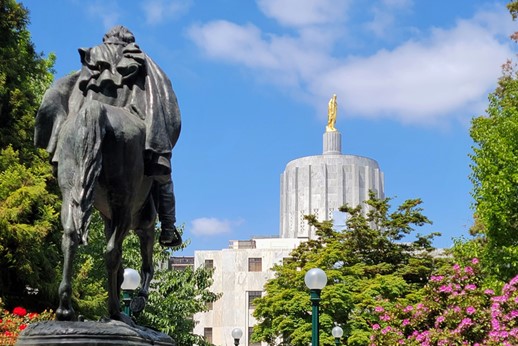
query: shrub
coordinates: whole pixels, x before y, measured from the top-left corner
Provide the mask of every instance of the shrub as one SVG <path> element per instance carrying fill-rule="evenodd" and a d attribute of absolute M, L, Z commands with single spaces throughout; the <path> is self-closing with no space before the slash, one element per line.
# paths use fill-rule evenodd
<path fill-rule="evenodd" d="M 441 346 L 454 345 L 491 346 L 501 345 L 505 346 L 518 345 L 518 276 L 512 279 L 509 283 L 505 284 L 500 295 L 496 295 L 493 290 L 481 287 L 481 280 L 477 273 L 480 269 L 478 259 L 471 260 L 471 265 L 463 267 L 455 265 L 442 275 L 432 276 L 424 290 L 423 300 L 417 304 L 405 306 L 384 301 L 380 301 L 380 305 L 374 310 L 378 320 L 372 326 L 371 345 L 419 345 L 423 346 L 434 345 Z"/>
<path fill-rule="evenodd" d="M 3 309 L 3 304 L 0 298 L 0 345 L 14 345 L 20 332 L 24 330 L 27 326 L 30 323 L 47 320 L 54 320 L 54 312 L 45 310 L 43 313 L 28 312 L 24 307 L 15 307 L 11 313 L 10 311 Z"/>

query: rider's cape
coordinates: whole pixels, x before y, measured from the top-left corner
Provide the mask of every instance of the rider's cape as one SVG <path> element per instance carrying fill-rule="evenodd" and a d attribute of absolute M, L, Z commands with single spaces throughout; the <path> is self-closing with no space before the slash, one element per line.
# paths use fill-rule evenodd
<path fill-rule="evenodd" d="M 58 80 L 45 94 L 41 105 L 36 117 L 35 132 L 35 146 L 45 148 L 53 155 L 57 149 L 57 140 L 61 126 L 69 114 L 79 111 L 87 99 L 93 99 L 117 107 L 123 107 L 131 115 L 137 116 L 144 120 L 146 127 L 146 142 L 145 149 L 158 154 L 170 154 L 179 137 L 181 126 L 180 113 L 176 97 L 169 79 L 150 57 L 143 53 L 135 43 L 125 44 L 104 44 L 91 48 L 79 49 L 82 65 L 81 70 Z M 103 90 L 107 85 L 116 90 L 116 97 L 103 95 Z M 55 154 L 53 161 L 57 160 Z"/>

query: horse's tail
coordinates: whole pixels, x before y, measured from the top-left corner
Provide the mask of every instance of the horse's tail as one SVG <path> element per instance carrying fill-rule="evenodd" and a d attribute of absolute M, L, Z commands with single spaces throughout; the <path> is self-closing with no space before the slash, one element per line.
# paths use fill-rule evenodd
<path fill-rule="evenodd" d="M 79 111 L 75 120 L 76 139 L 75 144 L 75 154 L 77 165 L 77 169 L 71 192 L 72 202 L 71 206 L 72 216 L 76 231 L 78 232 L 80 244 L 87 244 L 88 228 L 93 208 L 95 184 L 100 173 L 102 165 L 102 158 L 101 145 L 105 134 L 105 130 L 107 121 L 105 109 L 100 104 L 92 103 L 91 107 L 85 107 Z"/>

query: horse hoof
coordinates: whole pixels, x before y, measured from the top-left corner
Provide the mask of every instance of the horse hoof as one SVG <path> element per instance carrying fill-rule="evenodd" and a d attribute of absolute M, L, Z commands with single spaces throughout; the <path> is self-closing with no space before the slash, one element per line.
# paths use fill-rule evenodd
<path fill-rule="evenodd" d="M 132 327 L 136 327 L 137 326 L 135 322 L 130 317 L 123 313 L 119 313 L 121 314 L 111 316 L 111 319 L 120 321 Z"/>
<path fill-rule="evenodd" d="M 60 321 L 74 321 L 75 319 L 75 313 L 73 309 L 71 308 L 67 309 L 63 308 L 58 308 L 56 311 L 56 319 Z"/>
<path fill-rule="evenodd" d="M 133 298 L 130 303 L 130 308 L 133 313 L 139 313 L 143 311 L 147 302 L 147 300 L 145 297 L 141 296 L 136 296 L 138 297 Z"/>

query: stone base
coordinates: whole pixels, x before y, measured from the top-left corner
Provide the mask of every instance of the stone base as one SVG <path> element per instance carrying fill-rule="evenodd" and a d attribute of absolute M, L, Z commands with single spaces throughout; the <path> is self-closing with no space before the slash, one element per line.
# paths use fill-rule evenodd
<path fill-rule="evenodd" d="M 44 345 L 49 346 L 74 345 L 97 346 L 129 345 L 136 346 L 152 345 L 167 346 L 176 346 L 175 342 L 167 335 L 141 326 L 132 327 L 122 322 L 113 320 L 105 322 L 97 322 L 89 321 L 81 322 L 49 321 L 39 322 L 31 324 L 19 335 L 16 346 L 29 346 Z"/>

